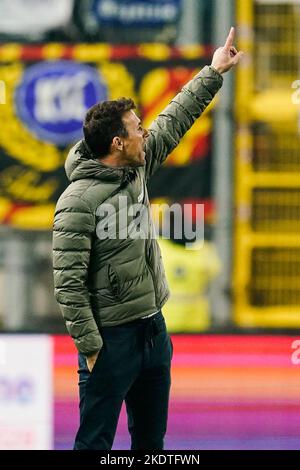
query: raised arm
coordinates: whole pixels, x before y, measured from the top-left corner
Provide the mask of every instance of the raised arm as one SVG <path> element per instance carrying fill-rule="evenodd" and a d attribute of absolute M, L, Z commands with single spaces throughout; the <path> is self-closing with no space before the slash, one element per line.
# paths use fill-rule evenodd
<path fill-rule="evenodd" d="M 215 52 L 213 57 L 211 66 L 207 66 L 182 88 L 182 89 L 165 109 L 151 125 L 149 129 L 150 134 L 147 141 L 146 156 L 146 178 L 149 178 L 164 161 L 167 157 L 177 146 L 184 135 L 191 127 L 195 121 L 203 112 L 210 103 L 222 85 L 223 79 L 222 74 L 226 72 L 239 62 L 243 52 L 238 52 L 233 45 L 235 32 L 232 27 L 223 47 L 218 48 Z"/>

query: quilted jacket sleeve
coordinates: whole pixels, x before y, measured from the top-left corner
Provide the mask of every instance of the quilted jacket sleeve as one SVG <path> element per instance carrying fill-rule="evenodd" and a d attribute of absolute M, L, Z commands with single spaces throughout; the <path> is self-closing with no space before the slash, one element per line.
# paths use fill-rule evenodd
<path fill-rule="evenodd" d="M 189 82 L 182 89 L 165 109 L 151 125 L 149 130 L 150 135 L 147 141 L 146 160 L 146 178 L 150 178 L 168 156 L 177 146 L 184 135 L 191 127 L 195 121 L 203 112 L 210 103 L 217 92 L 221 88 L 223 81 L 223 77 L 211 67 L 207 66 Z"/>
<path fill-rule="evenodd" d="M 87 204 L 80 197 L 72 196 L 61 198 L 58 202 L 55 214 L 53 236 L 53 259 L 54 277 L 55 297 L 59 304 L 69 333 L 73 339 L 79 352 L 88 356 L 100 350 L 102 346 L 102 340 L 90 306 L 89 293 L 87 286 L 88 269 L 90 257 L 92 235 L 95 229 L 95 219 Z"/>

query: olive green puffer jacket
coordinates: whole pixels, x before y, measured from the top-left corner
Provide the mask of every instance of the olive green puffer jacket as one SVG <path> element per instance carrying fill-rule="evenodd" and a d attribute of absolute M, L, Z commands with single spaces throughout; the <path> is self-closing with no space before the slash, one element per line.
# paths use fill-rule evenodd
<path fill-rule="evenodd" d="M 101 326 L 112 326 L 131 321 L 159 310 L 167 300 L 169 293 L 159 247 L 154 235 L 150 213 L 146 182 L 177 145 L 182 137 L 211 101 L 222 84 L 222 76 L 210 67 L 205 67 L 195 78 L 188 83 L 151 125 L 146 151 L 146 166 L 137 168 L 114 168 L 106 166 L 91 158 L 83 140 L 74 146 L 68 155 L 65 166 L 67 175 L 71 183 L 58 201 L 55 213 L 53 237 L 53 257 L 55 296 L 60 306 L 69 333 L 74 340 L 78 351 L 88 356 L 101 349 L 102 343 L 100 332 Z M 123 206 L 125 200 L 129 206 L 135 204 L 143 205 L 147 223 L 143 223 L 144 237 L 131 236 L 130 230 L 138 227 L 134 225 L 137 214 L 134 210 L 130 216 Z M 117 216 L 115 223 L 105 226 L 104 209 L 109 203 L 116 212 Z M 120 225 L 119 216 L 125 209 L 127 216 L 124 236 L 124 225 Z M 105 236 L 105 231 L 112 227 L 115 236 Z"/>

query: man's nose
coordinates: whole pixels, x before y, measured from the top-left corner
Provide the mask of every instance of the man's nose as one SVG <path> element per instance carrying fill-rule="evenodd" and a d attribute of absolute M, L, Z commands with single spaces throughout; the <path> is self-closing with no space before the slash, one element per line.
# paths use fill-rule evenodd
<path fill-rule="evenodd" d="M 150 134 L 148 130 L 146 129 L 144 129 L 144 136 L 143 134 L 144 139 L 148 138 Z"/>

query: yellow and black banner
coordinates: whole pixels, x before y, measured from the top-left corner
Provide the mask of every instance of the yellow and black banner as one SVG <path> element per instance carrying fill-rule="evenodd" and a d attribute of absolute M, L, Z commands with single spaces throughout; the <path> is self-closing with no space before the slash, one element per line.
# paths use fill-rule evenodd
<path fill-rule="evenodd" d="M 176 48 L 158 44 L 149 44 L 134 46 L 112 46 L 101 44 L 81 44 L 74 46 L 59 44 L 48 44 L 41 46 L 24 46 L 17 44 L 0 45 L 0 79 L 5 89 L 5 98 L 0 106 L 1 117 L 0 136 L 0 223 L 23 229 L 47 230 L 51 228 L 55 202 L 68 184 L 63 167 L 66 156 L 71 146 L 82 137 L 82 122 L 88 108 L 98 101 L 126 96 L 134 98 L 146 128 L 180 89 L 200 68 L 208 63 L 211 52 L 210 48 L 199 46 Z M 211 158 L 210 154 L 211 142 L 212 117 L 209 109 L 196 123 L 150 183 L 150 196 L 155 199 L 201 201 L 207 203 L 208 210 L 212 208 L 210 178 Z"/>

